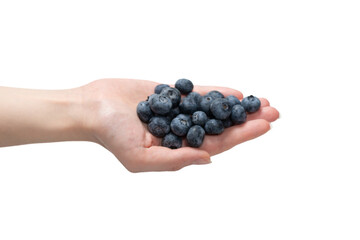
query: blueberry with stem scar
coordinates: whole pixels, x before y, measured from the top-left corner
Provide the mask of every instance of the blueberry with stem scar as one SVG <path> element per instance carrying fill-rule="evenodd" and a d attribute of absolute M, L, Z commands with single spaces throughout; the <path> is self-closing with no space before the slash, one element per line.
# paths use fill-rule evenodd
<path fill-rule="evenodd" d="M 244 108 L 246 112 L 252 113 L 257 111 L 258 110 L 259 110 L 261 104 L 260 100 L 256 97 L 252 95 L 249 96 L 244 98 L 241 102 L 241 104 Z"/>
<path fill-rule="evenodd" d="M 208 118 L 205 112 L 201 111 L 197 111 L 193 113 L 192 117 L 192 121 L 194 125 L 204 126 L 205 124 L 208 120 Z"/>
<path fill-rule="evenodd" d="M 148 125 L 148 129 L 151 134 L 157 137 L 163 137 L 170 132 L 170 127 L 169 122 L 166 118 L 166 117 L 157 116 L 152 118 L 151 118 Z"/>
<path fill-rule="evenodd" d="M 230 116 L 231 112 L 231 108 L 230 104 L 228 100 L 224 98 L 217 98 L 211 103 L 210 108 L 211 112 L 215 118 L 220 120 L 224 120 Z"/>
<path fill-rule="evenodd" d="M 164 115 L 170 112 L 171 108 L 172 108 L 172 104 L 171 100 L 167 96 L 156 94 L 157 95 L 152 95 L 149 102 L 150 107 L 153 112 L 157 114 Z"/>
<path fill-rule="evenodd" d="M 175 88 L 168 87 L 164 87 L 166 88 L 163 88 L 160 94 L 160 95 L 164 95 L 170 98 L 170 99 L 172 103 L 172 107 L 174 108 L 178 106 L 181 100 L 181 94 L 179 90 Z"/>
<path fill-rule="evenodd" d="M 192 125 L 191 118 L 189 115 L 181 114 L 180 114 L 172 120 L 170 124 L 171 130 L 175 135 L 180 136 L 185 136 Z"/>

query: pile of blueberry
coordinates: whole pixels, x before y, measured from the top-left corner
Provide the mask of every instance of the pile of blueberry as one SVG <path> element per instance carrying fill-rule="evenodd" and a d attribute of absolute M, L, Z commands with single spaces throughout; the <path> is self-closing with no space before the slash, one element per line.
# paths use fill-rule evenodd
<path fill-rule="evenodd" d="M 139 103 L 137 107 L 137 114 L 141 121 L 148 124 L 148 129 L 151 134 L 162 139 L 162 146 L 168 147 L 174 149 L 182 147 L 182 138 L 185 136 L 189 146 L 194 147 L 200 147 L 204 140 L 205 134 L 214 135 L 221 134 L 225 128 L 240 124 L 245 122 L 247 117 L 247 113 L 252 113 L 256 111 L 260 108 L 260 99 L 251 95 L 246 97 L 241 101 L 232 95 L 226 97 L 218 91 L 214 90 L 209 92 L 203 96 L 196 92 L 192 92 L 193 88 L 193 83 L 187 79 L 178 79 L 175 84 L 175 89 L 166 84 L 160 84 L 155 87 L 155 93 L 149 96 L 147 100 Z M 186 95 L 182 99 L 182 94 Z"/>

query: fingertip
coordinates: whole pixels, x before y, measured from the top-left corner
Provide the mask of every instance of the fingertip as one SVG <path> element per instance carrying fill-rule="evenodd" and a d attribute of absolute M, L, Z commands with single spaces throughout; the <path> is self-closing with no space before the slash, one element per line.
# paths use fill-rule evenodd
<path fill-rule="evenodd" d="M 267 107 L 263 107 L 261 108 L 256 112 L 247 114 L 247 118 L 249 120 L 264 119 L 269 122 L 273 122 L 278 119 L 279 115 L 279 113 L 275 108 L 268 106 Z"/>
<path fill-rule="evenodd" d="M 267 99 L 263 98 L 259 98 L 259 99 L 261 103 L 261 107 L 271 106 L 270 105 L 270 103 Z"/>
<path fill-rule="evenodd" d="M 275 113 L 275 117 L 274 121 L 278 119 L 280 119 L 280 112 L 276 109 L 274 107 Z"/>
<path fill-rule="evenodd" d="M 261 117 L 267 121 L 269 122 L 273 122 L 279 119 L 279 115 L 280 115 L 279 111 L 275 108 L 269 106 L 261 109 L 259 117 Z"/>
<path fill-rule="evenodd" d="M 212 163 L 211 159 L 210 158 L 208 159 L 197 159 L 192 162 L 192 164 L 199 165 L 208 164 Z"/>

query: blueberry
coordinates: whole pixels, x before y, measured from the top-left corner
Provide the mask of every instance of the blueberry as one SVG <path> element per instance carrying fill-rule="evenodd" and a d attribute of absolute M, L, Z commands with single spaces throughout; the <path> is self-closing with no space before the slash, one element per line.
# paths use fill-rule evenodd
<path fill-rule="evenodd" d="M 224 131 L 224 127 L 222 121 L 220 120 L 215 119 L 211 119 L 207 121 L 205 125 L 205 129 L 206 133 L 212 135 L 216 135 L 220 134 Z"/>
<path fill-rule="evenodd" d="M 177 88 L 182 94 L 186 94 L 191 92 L 192 91 L 194 86 L 193 87 L 193 83 L 190 80 L 186 79 L 181 79 L 177 80 L 175 84 L 175 88 Z"/>
<path fill-rule="evenodd" d="M 154 90 L 155 94 L 150 95 L 147 100 L 139 103 L 136 109 L 138 117 L 142 122 L 147 123 L 148 130 L 154 136 L 162 138 L 161 145 L 172 149 L 182 148 L 182 137 L 186 137 L 189 146 L 194 147 L 200 147 L 204 140 L 205 134 L 216 135 L 221 134 L 225 129 L 234 125 L 244 123 L 247 118 L 247 113 L 251 113 L 257 111 L 260 107 L 261 103 L 259 99 L 252 95 L 245 98 L 241 101 L 235 95 L 230 95 L 225 98 L 223 94 L 216 90 L 211 91 L 203 96 L 196 92 L 192 92 L 194 85 L 190 80 L 182 78 L 176 81 L 174 89 L 167 84 L 157 84 Z"/>
<path fill-rule="evenodd" d="M 232 108 L 231 119 L 234 125 L 235 124 L 240 124 L 245 122 L 247 117 L 246 111 L 245 110 L 243 106 L 239 104 L 232 106 Z"/>
<path fill-rule="evenodd" d="M 164 117 L 157 116 L 151 118 L 148 124 L 148 129 L 152 135 L 153 135 L 157 137 L 163 137 L 168 133 L 170 132 L 170 128 L 169 121 Z"/>
<path fill-rule="evenodd" d="M 220 120 L 224 120 L 230 116 L 231 112 L 231 107 L 228 100 L 224 98 L 217 98 L 211 103 L 210 108 L 211 112 L 215 118 Z"/>
<path fill-rule="evenodd" d="M 167 87 L 171 87 L 167 84 L 160 84 L 156 86 L 154 91 L 156 94 L 160 94 L 163 89 Z"/>
<path fill-rule="evenodd" d="M 157 114 L 164 115 L 170 112 L 171 108 L 172 108 L 172 104 L 171 99 L 164 95 L 155 94 L 157 95 L 153 95 L 149 98 L 150 102 L 149 100 L 150 107 L 153 112 Z"/>
<path fill-rule="evenodd" d="M 251 113 L 255 112 L 259 109 L 261 104 L 260 100 L 256 97 L 252 95 L 251 95 L 247 97 L 246 97 L 241 101 L 241 105 L 244 107 L 245 111 Z"/>
<path fill-rule="evenodd" d="M 164 95 L 170 98 L 172 103 L 173 108 L 177 107 L 179 104 L 181 100 L 181 94 L 179 90 L 175 88 L 168 87 L 164 87 L 166 88 L 163 88 L 160 94 L 163 95 Z"/>
<path fill-rule="evenodd" d="M 237 104 L 241 104 L 240 100 L 236 97 L 234 95 L 230 95 L 225 98 L 229 101 L 230 106 L 232 107 Z"/>
<path fill-rule="evenodd" d="M 179 106 L 181 112 L 187 114 L 192 114 L 196 111 L 198 110 L 198 105 L 194 97 L 190 96 L 186 96 L 182 101 Z"/>
<path fill-rule="evenodd" d="M 222 121 L 224 128 L 226 128 L 230 127 L 234 125 L 231 119 L 232 118 L 228 118 L 224 120 L 222 120 Z"/>
<path fill-rule="evenodd" d="M 214 101 L 213 97 L 209 96 L 210 95 L 204 95 L 206 96 L 202 96 L 200 100 L 199 109 L 200 110 L 204 112 L 208 115 L 210 115 L 210 106 L 213 101 Z"/>
<path fill-rule="evenodd" d="M 193 98 L 198 105 L 199 105 L 201 99 L 201 95 L 199 93 L 195 92 L 190 92 L 187 96 L 187 97 L 192 98 Z"/>
<path fill-rule="evenodd" d="M 202 145 L 205 135 L 205 130 L 201 127 L 202 126 L 196 125 L 190 128 L 186 136 L 187 141 L 189 145 L 189 146 L 198 148 L 199 147 Z"/>
<path fill-rule="evenodd" d="M 214 99 L 220 98 L 224 98 L 224 95 L 220 92 L 216 90 L 214 90 L 209 92 L 205 95 L 208 95 L 212 97 Z"/>
<path fill-rule="evenodd" d="M 205 124 L 208 120 L 208 118 L 205 112 L 201 111 L 197 111 L 193 113 L 192 117 L 192 121 L 194 125 L 197 125 L 204 126 Z"/>
<path fill-rule="evenodd" d="M 179 107 L 175 107 L 177 108 L 172 108 L 168 114 L 165 116 L 167 117 L 171 120 L 170 121 L 178 115 L 180 114 L 180 110 Z"/>
<path fill-rule="evenodd" d="M 155 94 L 151 94 L 151 95 L 147 97 L 147 101 L 150 102 L 153 97 L 157 95 L 158 94 L 153 93 Z"/>
<path fill-rule="evenodd" d="M 137 106 L 137 114 L 141 121 L 145 123 L 147 123 L 153 116 L 153 114 L 150 107 L 149 102 L 145 101 L 141 101 Z"/>
<path fill-rule="evenodd" d="M 182 146 L 182 138 L 170 132 L 162 139 L 161 145 L 165 147 L 167 147 L 173 149 L 181 148 Z"/>
<path fill-rule="evenodd" d="M 189 115 L 181 114 L 180 114 L 177 116 L 171 121 L 170 126 L 173 133 L 178 136 L 185 136 L 192 125 L 191 118 Z"/>

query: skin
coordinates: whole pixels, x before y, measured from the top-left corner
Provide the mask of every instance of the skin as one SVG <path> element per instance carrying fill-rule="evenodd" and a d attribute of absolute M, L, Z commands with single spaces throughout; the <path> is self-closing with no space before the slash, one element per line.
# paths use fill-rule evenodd
<path fill-rule="evenodd" d="M 275 108 L 271 107 L 268 100 L 261 98 L 261 107 L 259 111 L 248 115 L 247 122 L 227 129 L 219 136 L 206 136 L 202 146 L 198 148 L 187 147 L 185 140 L 182 148 L 174 150 L 160 146 L 160 139 L 153 136 L 147 131 L 147 126 L 138 119 L 136 112 L 136 107 L 139 102 L 144 100 L 151 94 L 158 83 L 150 81 L 129 79 L 100 79 L 78 88 L 63 90 L 35 90 L 0 87 L 0 147 L 34 143 L 65 141 L 91 141 L 101 145 L 113 153 L 122 164 L 131 172 L 160 171 L 175 171 L 192 164 L 206 164 L 211 163 L 210 157 L 225 151 L 243 142 L 259 137 L 270 129 L 270 122 L 274 121 L 279 117 L 279 113 Z M 244 98 L 242 93 L 234 89 L 210 86 L 194 86 L 193 91 L 198 92 L 203 95 L 212 90 L 218 90 L 226 96 L 233 95 L 240 99 Z"/>

